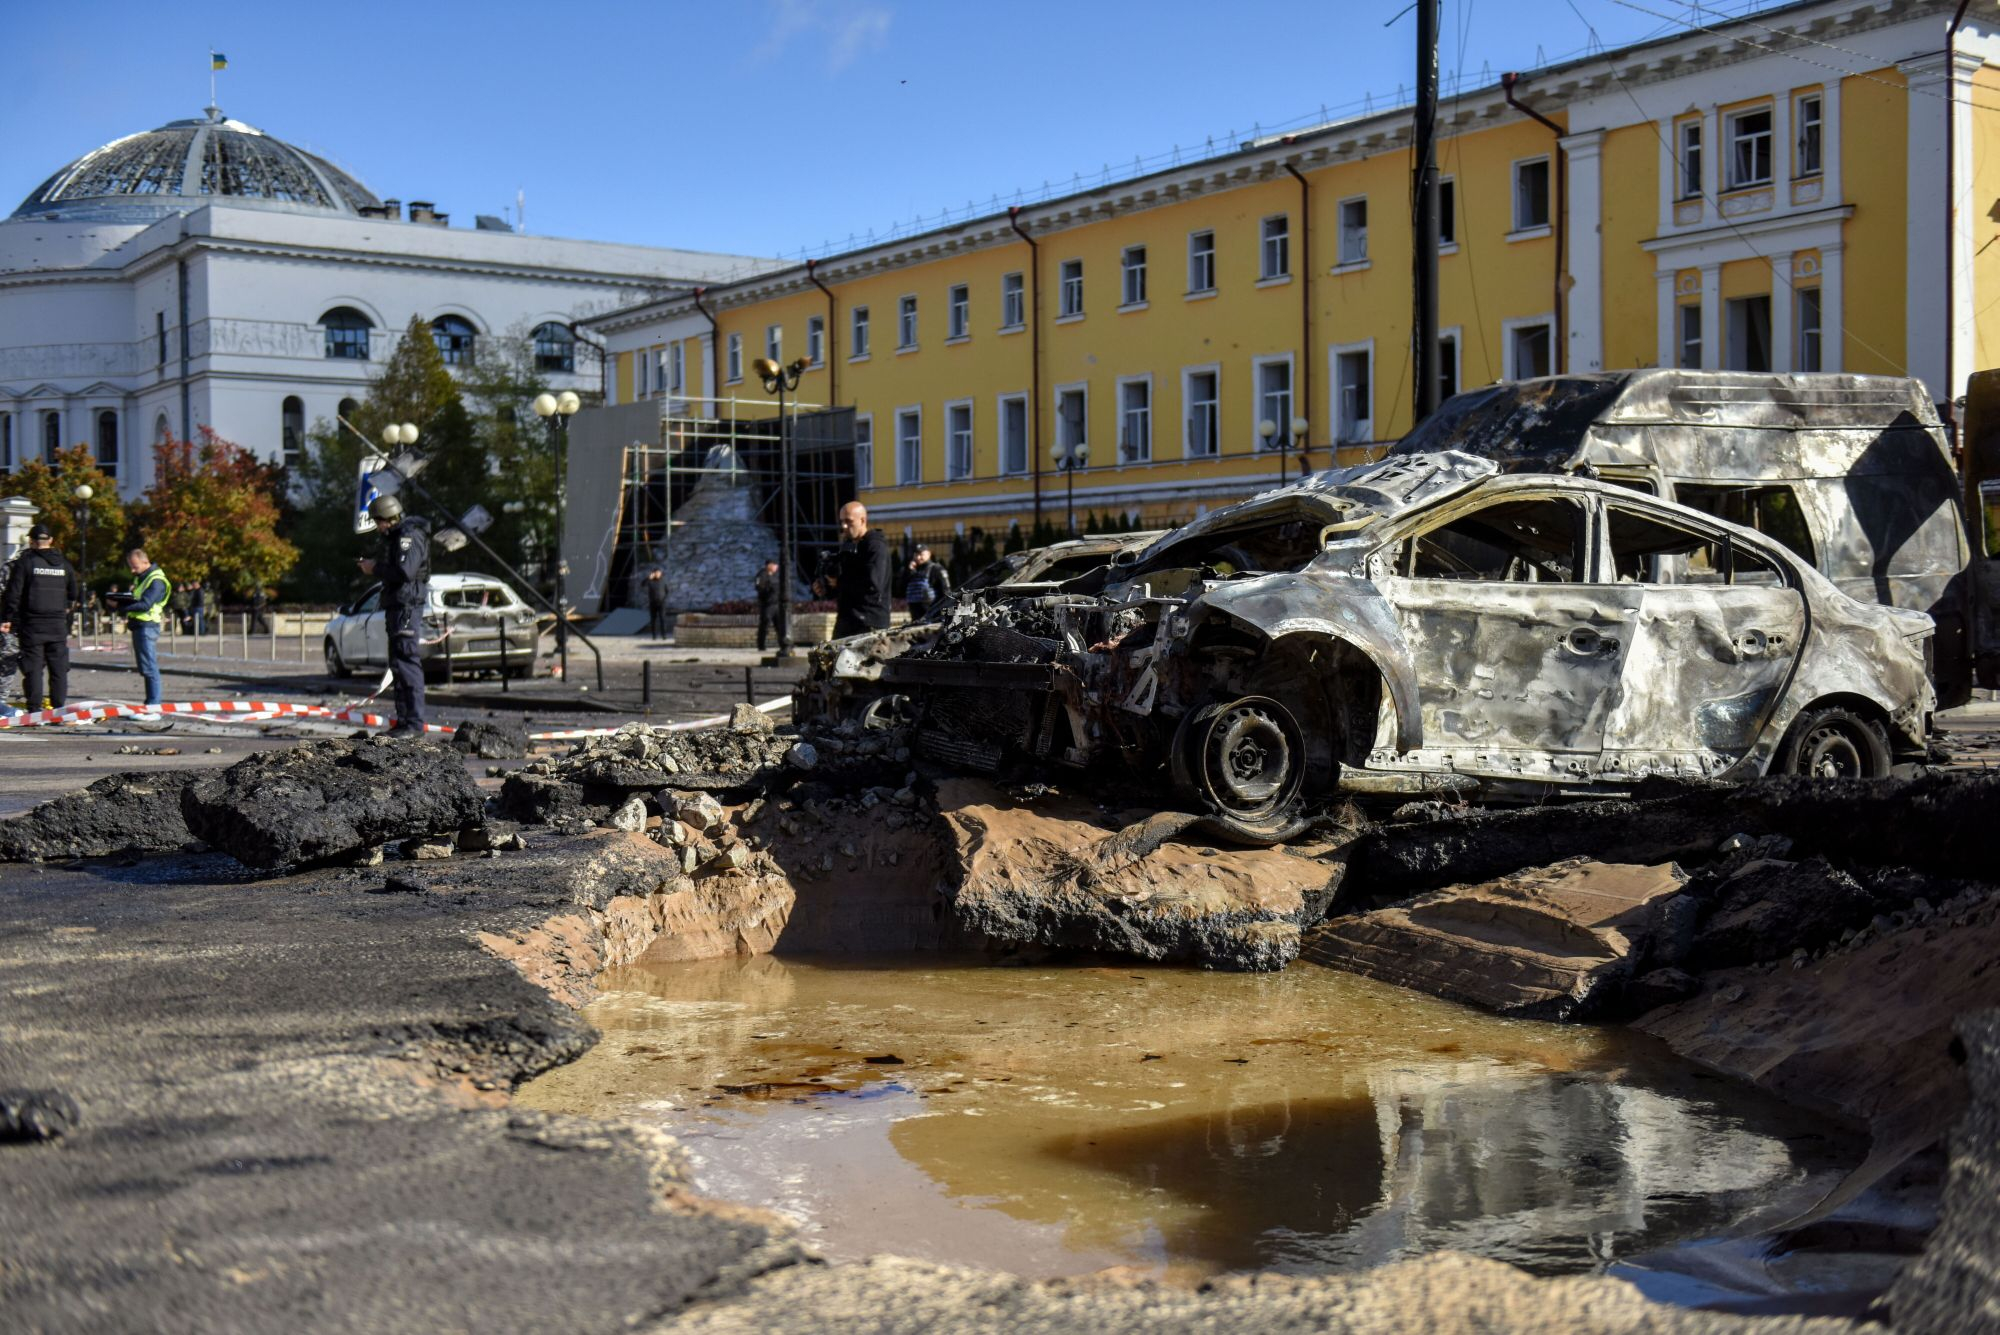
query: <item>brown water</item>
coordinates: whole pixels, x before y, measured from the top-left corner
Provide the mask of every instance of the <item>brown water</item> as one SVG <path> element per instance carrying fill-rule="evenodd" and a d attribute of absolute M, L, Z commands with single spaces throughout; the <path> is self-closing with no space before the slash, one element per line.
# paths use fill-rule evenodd
<path fill-rule="evenodd" d="M 1304 963 L 1277 975 L 1233 975 L 1148 967 L 1005 968 L 929 957 L 863 962 L 761 958 L 629 967 L 609 973 L 587 1014 L 605 1038 L 589 1055 L 522 1090 L 527 1107 L 646 1119 L 679 1136 L 706 1193 L 783 1211 L 833 1260 L 880 1252 L 1044 1276 L 1122 1265 L 1193 1274 L 1258 1267 L 1308 1272 L 1352 1268 L 1449 1246 L 1553 1273 L 1600 1269 L 1642 1250 L 1769 1225 L 1809 1205 L 1859 1157 L 1859 1147 L 1750 1092 L 1693 1071 L 1623 1032 L 1507 1020 Z"/>

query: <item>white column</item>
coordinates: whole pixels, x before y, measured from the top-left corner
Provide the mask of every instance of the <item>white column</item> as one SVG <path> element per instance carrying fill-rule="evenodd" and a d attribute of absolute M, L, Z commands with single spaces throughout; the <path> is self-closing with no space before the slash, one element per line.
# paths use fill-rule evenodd
<path fill-rule="evenodd" d="M 1772 274 L 1771 305 L 1772 371 L 1784 373 L 1791 372 L 1794 364 L 1794 349 L 1793 318 L 1795 306 L 1791 281 L 1793 256 L 1791 251 L 1773 252 L 1769 257 Z"/>
<path fill-rule="evenodd" d="M 1678 365 L 1677 295 L 1675 291 L 1676 271 L 1669 267 L 1661 269 L 1656 275 L 1656 292 L 1658 351 L 1655 365 L 1661 367 L 1674 367 Z"/>
<path fill-rule="evenodd" d="M 1700 266 L 1701 280 L 1701 310 L 1702 370 L 1722 369 L 1722 302 L 1720 292 L 1720 263 L 1708 263 Z"/>
<path fill-rule="evenodd" d="M 1921 378 L 1935 400 L 1953 394 L 1947 360 L 1945 281 L 1950 268 L 1944 250 L 1947 229 L 1940 211 L 1946 204 L 1946 104 L 1945 55 L 1941 52 L 1899 65 L 1908 82 L 1909 94 L 1904 100 L 1907 118 L 1906 167 L 1906 336 L 1904 360 L 1908 374 Z"/>
<path fill-rule="evenodd" d="M 708 401 L 707 410 L 710 417 L 718 415 L 718 408 L 714 401 L 719 378 L 716 365 L 716 348 L 713 331 L 699 334 L 698 343 L 703 369 L 701 394 Z"/>
<path fill-rule="evenodd" d="M 1603 369 L 1603 323 L 1601 147 L 1605 132 L 1598 130 L 1565 137 L 1558 142 L 1566 158 L 1568 265 L 1570 285 L 1566 301 L 1567 348 L 1563 366 L 1568 372 L 1595 372 Z"/>
<path fill-rule="evenodd" d="M 1841 244 L 1821 246 L 1821 271 L 1820 275 L 1822 347 L 1822 369 L 1827 372 L 1844 371 L 1844 265 Z"/>

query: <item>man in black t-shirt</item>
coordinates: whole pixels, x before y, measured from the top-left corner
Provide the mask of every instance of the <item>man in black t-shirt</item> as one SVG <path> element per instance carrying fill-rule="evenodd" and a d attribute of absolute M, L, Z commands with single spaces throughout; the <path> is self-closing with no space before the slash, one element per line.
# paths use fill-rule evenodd
<path fill-rule="evenodd" d="M 891 553 L 881 531 L 869 528 L 865 506 L 850 500 L 839 512 L 839 526 L 844 540 L 834 558 L 832 574 L 814 586 L 816 594 L 824 598 L 830 591 L 836 602 L 835 639 L 870 631 L 889 627 L 891 619 Z"/>

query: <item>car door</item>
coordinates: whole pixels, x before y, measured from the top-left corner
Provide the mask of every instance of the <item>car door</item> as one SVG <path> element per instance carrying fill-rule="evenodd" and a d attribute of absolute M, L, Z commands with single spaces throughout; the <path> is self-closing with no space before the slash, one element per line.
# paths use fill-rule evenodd
<path fill-rule="evenodd" d="M 368 620 L 371 615 L 379 619 L 380 589 L 379 585 L 370 588 L 353 606 L 353 610 L 341 621 L 339 647 L 342 658 L 349 665 L 364 665 L 374 661 L 370 656 L 367 628 Z"/>
<path fill-rule="evenodd" d="M 1618 691 L 1623 653 L 1637 609 L 1637 592 L 1589 585 L 1591 502 L 1585 497 L 1507 487 L 1497 496 L 1488 488 L 1421 518 L 1395 549 L 1396 572 L 1377 585 L 1395 610 L 1417 677 L 1424 729 L 1422 749 L 1369 767 L 1459 773 L 1488 778 L 1570 783 L 1595 781 L 1609 713 Z"/>
<path fill-rule="evenodd" d="M 1604 507 L 1605 561 L 1622 588 L 1638 591 L 1639 605 L 1619 699 L 1607 724 L 1603 769 L 1608 778 L 1629 779 L 1656 773 L 1710 776 L 1723 773 L 1754 747 L 1805 646 L 1806 602 L 1779 544 L 1755 542 L 1682 511 L 1608 499 Z"/>

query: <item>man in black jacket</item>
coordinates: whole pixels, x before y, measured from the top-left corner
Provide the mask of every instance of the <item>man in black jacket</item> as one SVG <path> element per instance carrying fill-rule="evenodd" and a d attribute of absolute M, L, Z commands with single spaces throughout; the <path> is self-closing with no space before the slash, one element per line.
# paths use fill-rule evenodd
<path fill-rule="evenodd" d="M 53 707 L 61 708 L 67 701 L 68 638 L 72 613 L 81 600 L 80 581 L 74 568 L 53 546 L 51 531 L 46 525 L 37 524 L 30 529 L 30 547 L 14 560 L 0 603 L 0 633 L 13 632 L 18 637 L 28 710 L 42 709 L 44 673 Z"/>
<path fill-rule="evenodd" d="M 405 519 L 401 502 L 394 496 L 380 496 L 369 502 L 369 513 L 376 522 L 380 543 L 376 557 L 358 559 L 362 571 L 380 579 L 391 675 L 395 697 L 397 721 L 389 736 L 423 736 L 424 682 L 419 639 L 430 567 L 427 529 L 419 522 Z"/>
<path fill-rule="evenodd" d="M 663 639 L 666 634 L 666 612 L 669 589 L 662 570 L 656 567 L 647 574 L 644 584 L 649 612 L 649 635 L 656 639 Z"/>
<path fill-rule="evenodd" d="M 823 583 L 829 587 L 837 604 L 833 638 L 861 634 L 872 629 L 887 629 L 891 622 L 891 553 L 881 531 L 869 529 L 865 506 L 850 500 L 839 512 L 839 526 L 844 540 L 834 559 L 833 572 Z M 824 597 L 829 589 L 816 587 L 815 592 Z"/>
<path fill-rule="evenodd" d="M 780 625 L 776 603 L 779 586 L 779 563 L 774 559 L 767 559 L 756 576 L 754 582 L 758 612 L 757 647 L 760 653 L 767 648 L 768 633 L 775 627 L 781 646 L 787 642 L 785 628 Z"/>

